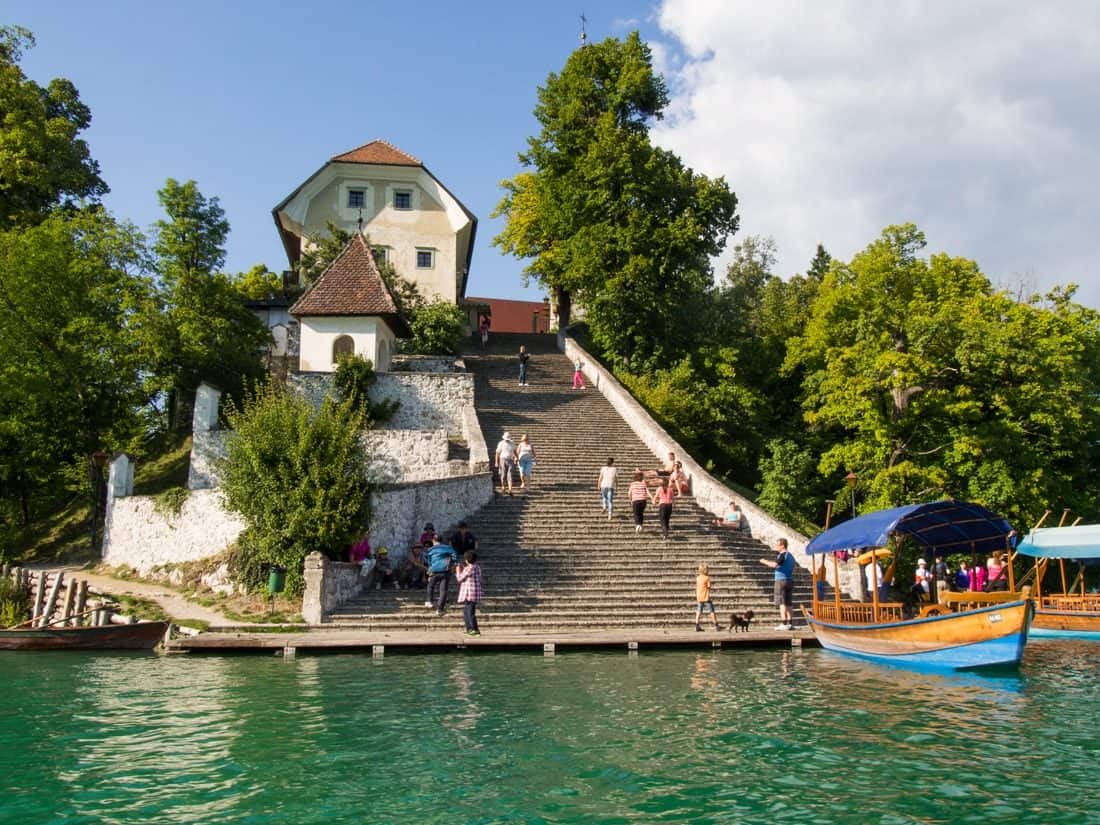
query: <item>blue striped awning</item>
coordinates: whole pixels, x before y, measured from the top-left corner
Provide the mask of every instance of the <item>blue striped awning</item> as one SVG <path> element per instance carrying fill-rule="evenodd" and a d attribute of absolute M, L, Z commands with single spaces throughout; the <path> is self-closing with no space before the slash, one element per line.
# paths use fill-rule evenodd
<path fill-rule="evenodd" d="M 1013 530 L 1007 520 L 978 504 L 955 500 L 941 500 L 877 511 L 858 516 L 816 536 L 806 548 L 806 553 L 813 554 L 884 546 L 891 535 L 906 536 L 927 547 L 945 552 L 973 552 L 987 553 L 1006 549 L 1007 536 Z"/>

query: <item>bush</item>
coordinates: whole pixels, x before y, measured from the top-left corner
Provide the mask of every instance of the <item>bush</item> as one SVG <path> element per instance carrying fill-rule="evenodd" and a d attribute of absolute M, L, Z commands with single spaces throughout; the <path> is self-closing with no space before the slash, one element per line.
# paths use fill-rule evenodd
<path fill-rule="evenodd" d="M 463 309 L 456 305 L 445 301 L 436 301 L 419 307 L 416 311 L 410 323 L 413 334 L 412 351 L 420 354 L 439 355 L 458 355 L 466 334 L 466 314 Z"/>
<path fill-rule="evenodd" d="M 227 457 L 221 464 L 222 486 L 228 507 L 243 516 L 248 525 L 240 537 L 235 574 L 252 589 L 265 583 L 271 565 L 281 565 L 287 569 L 287 592 L 293 595 L 302 593 L 302 563 L 305 556 L 315 550 L 337 559 L 369 519 L 369 495 L 373 486 L 366 473 L 367 462 L 360 437 L 367 421 L 364 411 L 351 399 L 339 402 L 326 398 L 317 411 L 303 397 L 271 384 L 245 400 L 240 408 L 232 406 L 227 416 L 233 429 L 227 443 Z"/>
<path fill-rule="evenodd" d="M 358 356 L 341 356 L 334 378 L 334 384 L 339 398 L 343 401 L 350 401 L 362 410 L 366 417 L 366 426 L 370 427 L 389 420 L 400 406 L 400 401 L 386 400 L 376 403 L 370 402 L 369 391 L 377 380 L 372 361 Z"/>
<path fill-rule="evenodd" d="M 0 579 L 0 629 L 20 624 L 30 618 L 28 601 L 25 593 L 15 586 L 13 581 L 8 578 Z"/>

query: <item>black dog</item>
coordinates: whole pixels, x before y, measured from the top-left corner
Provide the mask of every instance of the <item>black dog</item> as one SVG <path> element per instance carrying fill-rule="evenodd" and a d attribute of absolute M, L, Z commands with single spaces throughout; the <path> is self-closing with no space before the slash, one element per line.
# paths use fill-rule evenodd
<path fill-rule="evenodd" d="M 754 616 L 753 610 L 749 609 L 742 614 L 736 613 L 731 614 L 729 626 L 729 631 L 739 630 L 750 631 L 750 625 Z"/>

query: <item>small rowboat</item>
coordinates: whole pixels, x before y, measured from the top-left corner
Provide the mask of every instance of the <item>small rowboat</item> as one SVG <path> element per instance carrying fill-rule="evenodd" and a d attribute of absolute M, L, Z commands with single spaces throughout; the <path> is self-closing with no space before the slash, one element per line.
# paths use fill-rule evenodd
<path fill-rule="evenodd" d="M 943 592 L 938 601 L 918 606 L 879 599 L 878 582 L 872 583 L 870 601 L 843 600 L 838 586 L 833 600 L 820 598 L 816 581 L 824 577 L 824 568 L 814 564 L 813 610 L 802 609 L 811 629 L 824 648 L 885 663 L 950 670 L 1017 666 L 1022 658 L 1033 613 L 1033 605 L 1026 593 Z M 834 553 L 834 582 L 840 579 L 835 553 L 842 550 L 852 554 L 893 543 L 897 554 L 914 545 L 924 552 L 959 552 L 982 553 L 1005 550 L 1011 527 L 1006 520 L 977 504 L 946 500 L 878 511 L 854 518 L 818 535 L 806 546 L 807 555 Z M 940 592 L 933 580 L 931 593 Z"/>
<path fill-rule="evenodd" d="M 1033 597 L 1036 609 L 1031 634 L 1036 637 L 1049 637 L 1100 640 L 1100 593 L 1086 593 L 1084 576 L 1085 562 L 1100 558 L 1100 525 L 1075 525 L 1061 527 L 1033 529 L 1020 543 L 1017 552 L 1035 558 L 1034 576 L 1035 582 Z M 1052 560 L 1058 561 L 1060 588 L 1048 591 L 1043 587 Z M 1076 576 L 1071 583 L 1067 574 L 1067 561 L 1076 563 Z"/>
<path fill-rule="evenodd" d="M 124 625 L 110 625 L 79 627 L 54 627 L 0 630 L 0 650 L 151 650 L 165 637 L 170 624 L 161 620 Z"/>

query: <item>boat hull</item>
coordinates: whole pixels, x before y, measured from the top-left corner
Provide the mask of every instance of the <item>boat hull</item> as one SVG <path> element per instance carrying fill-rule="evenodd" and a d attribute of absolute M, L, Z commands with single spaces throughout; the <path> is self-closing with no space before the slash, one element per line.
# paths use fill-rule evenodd
<path fill-rule="evenodd" d="M 1048 609 L 1040 607 L 1036 609 L 1031 632 L 1034 637 L 1055 638 L 1067 638 L 1100 640 L 1100 612 Z"/>
<path fill-rule="evenodd" d="M 1033 608 L 1031 601 L 1019 600 L 966 611 L 897 622 L 874 624 L 845 624 L 818 620 L 807 612 L 806 618 L 822 647 L 862 658 L 902 665 L 956 670 L 989 667 L 1010 667 L 1019 665 L 1027 639 Z"/>
<path fill-rule="evenodd" d="M 168 622 L 158 621 L 154 622 L 141 622 L 129 625 L 112 625 L 66 628 L 62 627 L 36 628 L 21 630 L 0 630 L 0 650 L 148 650 L 153 648 L 164 638 L 169 626 Z"/>

